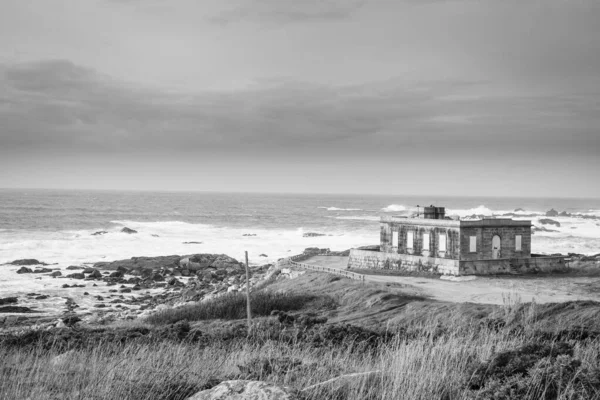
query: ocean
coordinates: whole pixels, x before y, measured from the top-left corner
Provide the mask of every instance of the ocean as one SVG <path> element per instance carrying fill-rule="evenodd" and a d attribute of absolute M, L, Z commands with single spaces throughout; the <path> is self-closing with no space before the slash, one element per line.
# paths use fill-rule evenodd
<path fill-rule="evenodd" d="M 35 258 L 41 261 L 66 266 L 144 256 L 203 253 L 224 253 L 242 261 L 247 250 L 252 265 L 271 263 L 279 258 L 299 253 L 306 247 L 324 247 L 333 250 L 344 250 L 352 247 L 375 244 L 379 241 L 379 219 L 381 215 L 408 215 L 425 205 L 433 204 L 446 207 L 448 215 L 457 215 L 464 218 L 473 215 L 497 216 L 507 214 L 516 218 L 531 219 L 537 229 L 532 240 L 532 252 L 537 253 L 600 253 L 600 199 L 514 198 L 302 194 L 214 193 L 87 191 L 49 190 L 15 190 L 1 189 L 0 194 L 0 264 L 23 258 Z M 571 215 L 550 218 L 561 225 L 543 223 L 546 212 L 552 208 Z M 123 227 L 137 230 L 137 234 L 121 233 Z M 304 237 L 308 232 L 324 235 Z M 100 231 L 108 232 L 100 235 L 91 235 Z"/>

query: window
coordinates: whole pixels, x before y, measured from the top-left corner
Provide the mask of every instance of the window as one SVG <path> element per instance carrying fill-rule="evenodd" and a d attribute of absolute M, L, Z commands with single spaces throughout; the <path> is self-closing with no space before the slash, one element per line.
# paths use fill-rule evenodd
<path fill-rule="evenodd" d="M 398 231 L 393 231 L 392 234 L 392 247 L 397 247 L 399 243 L 399 238 L 398 233 L 399 235 Z"/>
<path fill-rule="evenodd" d="M 414 233 L 412 232 L 407 232 L 407 249 L 413 249 L 414 237 Z"/>
<path fill-rule="evenodd" d="M 516 235 L 515 238 L 515 250 L 518 251 L 522 251 L 522 235 Z"/>
<path fill-rule="evenodd" d="M 446 251 L 446 235 L 444 234 L 440 234 L 439 237 L 439 243 L 438 247 L 439 251 L 444 252 Z"/>
<path fill-rule="evenodd" d="M 473 253 L 476 252 L 477 252 L 477 248 L 476 243 L 477 245 L 477 240 L 476 236 L 470 236 L 470 247 L 469 251 Z"/>
<path fill-rule="evenodd" d="M 430 247 L 430 237 L 429 233 L 424 233 L 422 239 L 423 237 L 423 245 L 422 249 L 428 251 Z"/>

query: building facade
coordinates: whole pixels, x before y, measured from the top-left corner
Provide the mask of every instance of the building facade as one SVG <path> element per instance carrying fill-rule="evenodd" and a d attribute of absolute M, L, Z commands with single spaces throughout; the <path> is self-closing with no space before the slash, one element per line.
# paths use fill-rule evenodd
<path fill-rule="evenodd" d="M 446 218 L 444 208 L 430 206 L 425 209 L 422 217 L 411 218 L 394 216 L 381 218 L 380 248 L 371 250 L 351 250 L 348 268 L 375 268 L 427 272 L 450 275 L 516 273 L 547 271 L 566 268 L 563 257 L 555 257 L 531 256 L 531 221 L 517 220 L 506 218 L 488 218 L 464 221 Z"/>

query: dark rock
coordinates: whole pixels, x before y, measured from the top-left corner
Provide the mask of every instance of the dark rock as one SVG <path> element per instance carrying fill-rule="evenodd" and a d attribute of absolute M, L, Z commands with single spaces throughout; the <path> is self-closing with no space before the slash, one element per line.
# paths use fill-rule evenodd
<path fill-rule="evenodd" d="M 188 242 L 182 242 L 182 244 L 201 244 L 204 242 L 190 241 Z"/>
<path fill-rule="evenodd" d="M 156 234 L 153 234 L 150 236 L 155 237 L 160 237 L 160 236 Z"/>
<path fill-rule="evenodd" d="M 44 300 L 50 297 L 47 295 L 41 295 L 36 297 L 35 296 L 35 300 Z"/>
<path fill-rule="evenodd" d="M 88 292 L 84 292 L 83 295 L 87 295 L 86 296 L 90 294 Z"/>
<path fill-rule="evenodd" d="M 89 278 L 94 279 L 98 279 L 102 278 L 102 274 L 98 270 L 94 269 L 93 270 L 88 277 Z"/>
<path fill-rule="evenodd" d="M 39 265 L 49 265 L 36 259 L 18 259 L 20 260 L 15 260 L 7 264 L 18 266 L 22 266 Z"/>
<path fill-rule="evenodd" d="M 545 225 L 547 224 L 552 225 L 556 225 L 554 226 L 560 227 L 561 225 L 559 222 L 551 219 L 545 218 L 539 220 L 540 223 Z"/>
<path fill-rule="evenodd" d="M 93 272 L 94 270 L 94 268 L 90 267 L 85 267 L 82 272 L 85 274 L 88 274 Z"/>
<path fill-rule="evenodd" d="M 15 306 L 3 306 L 5 307 L 0 307 L 0 313 L 34 313 L 35 311 L 27 307 Z"/>
<path fill-rule="evenodd" d="M 131 290 L 133 290 L 138 291 L 142 289 L 142 287 L 138 285 L 136 285 L 132 287 Z"/>
<path fill-rule="evenodd" d="M 84 267 L 79 266 L 75 266 L 71 265 L 73 266 L 69 266 L 65 269 L 70 270 L 75 270 L 84 269 Z"/>
<path fill-rule="evenodd" d="M 10 304 L 14 304 L 18 302 L 18 298 L 16 297 L 9 297 L 5 298 L 0 298 L 0 305 Z"/>
<path fill-rule="evenodd" d="M 82 273 L 74 273 L 66 276 L 67 278 L 78 279 L 85 279 L 85 275 Z"/>
<path fill-rule="evenodd" d="M 550 217 L 555 217 L 559 215 L 558 211 L 552 208 L 552 209 L 546 212 L 545 216 Z"/>
<path fill-rule="evenodd" d="M 64 284 L 63 283 L 62 288 L 70 288 L 70 285 L 66 284 Z"/>
<path fill-rule="evenodd" d="M 33 271 L 33 273 L 50 273 L 54 271 L 52 269 L 44 268 L 38 268 Z"/>
<path fill-rule="evenodd" d="M 50 275 L 50 276 L 55 277 L 62 276 L 62 273 L 59 271 L 53 271 Z"/>
<path fill-rule="evenodd" d="M 250 237 L 254 236 L 258 236 L 255 234 L 243 234 L 242 236 Z"/>
<path fill-rule="evenodd" d="M 123 272 L 119 271 L 115 271 L 111 273 L 110 273 L 109 277 L 114 278 L 122 278 L 124 276 Z"/>
<path fill-rule="evenodd" d="M 17 274 L 32 273 L 33 271 L 29 268 L 25 267 L 21 267 L 17 272 Z"/>
<path fill-rule="evenodd" d="M 522 208 L 518 208 L 513 211 L 515 212 L 524 212 L 526 211 Z"/>
<path fill-rule="evenodd" d="M 119 291 L 122 293 L 131 293 L 132 289 L 130 288 L 124 288 Z"/>
<path fill-rule="evenodd" d="M 268 257 L 268 255 L 264 254 L 260 254 L 259 257 Z"/>
<path fill-rule="evenodd" d="M 152 276 L 152 280 L 156 282 L 161 282 L 165 280 L 163 276 L 162 275 L 157 273 Z"/>
<path fill-rule="evenodd" d="M 139 233 L 135 230 L 131 229 L 127 227 L 124 227 L 121 231 L 123 233 L 132 234 Z"/>
<path fill-rule="evenodd" d="M 559 216 L 564 217 L 570 217 L 571 215 L 572 214 L 565 212 L 567 211 L 562 211 L 559 215 Z"/>
<path fill-rule="evenodd" d="M 73 315 L 63 318 L 62 320 L 65 325 L 69 327 L 73 327 L 76 324 L 81 321 L 81 317 L 80 319 L 77 315 Z"/>
<path fill-rule="evenodd" d="M 109 233 L 106 231 L 98 231 L 96 232 L 91 234 L 92 236 L 96 236 L 103 235 Z"/>
<path fill-rule="evenodd" d="M 96 308 L 105 308 L 106 306 L 106 304 L 100 303 L 96 304 L 93 306 Z"/>
<path fill-rule="evenodd" d="M 303 237 L 314 237 L 325 236 L 327 235 L 319 233 L 313 232 L 303 233 Z"/>

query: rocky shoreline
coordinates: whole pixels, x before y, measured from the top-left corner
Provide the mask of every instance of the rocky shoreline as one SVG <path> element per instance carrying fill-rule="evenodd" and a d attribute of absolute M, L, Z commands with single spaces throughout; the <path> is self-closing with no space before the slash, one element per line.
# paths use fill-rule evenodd
<path fill-rule="evenodd" d="M 70 266 L 66 268 L 49 268 L 47 264 L 34 259 L 16 260 L 8 265 L 21 266 L 16 274 L 36 274 L 36 279 L 50 280 L 61 291 L 59 296 L 42 293 L 28 293 L 22 296 L 0 299 L 0 329 L 34 324 L 38 328 L 46 328 L 70 326 L 78 322 L 101 324 L 147 316 L 154 311 L 182 305 L 191 302 L 206 300 L 225 294 L 245 290 L 247 284 L 244 264 L 224 254 L 192 254 L 182 256 L 176 255 L 153 257 L 138 257 L 110 262 L 98 262 L 90 266 Z M 254 287 L 275 271 L 273 263 L 251 268 L 250 287 Z M 60 313 L 46 313 L 34 304 L 52 300 L 65 302 Z"/>

